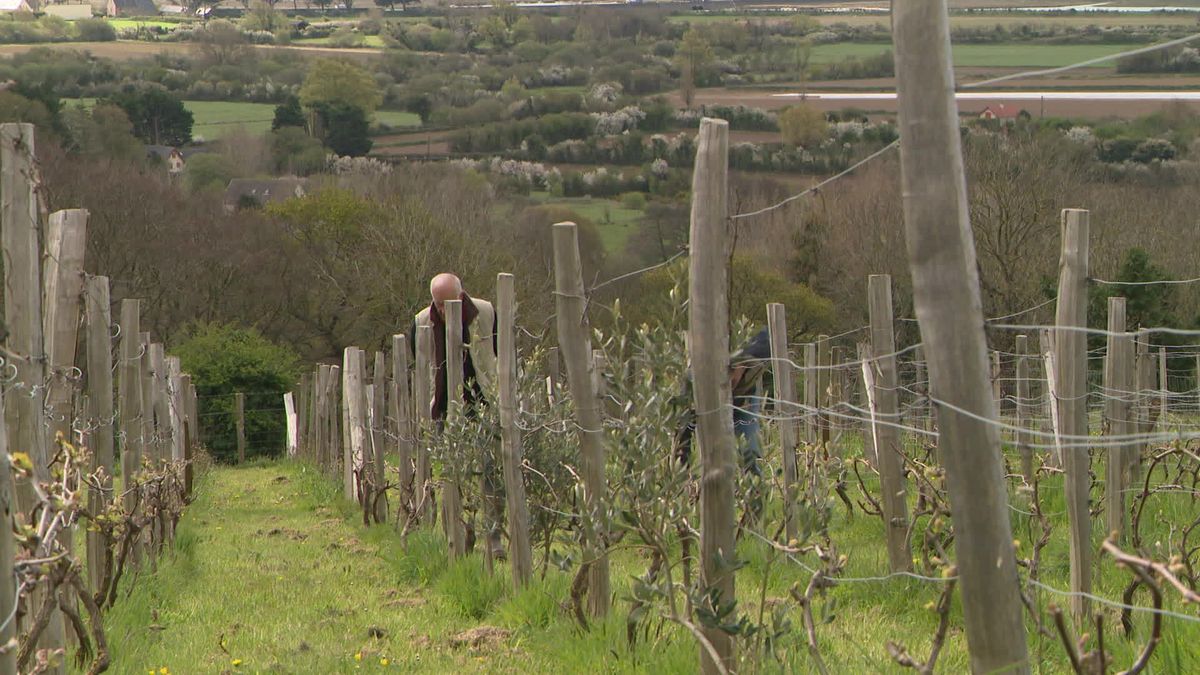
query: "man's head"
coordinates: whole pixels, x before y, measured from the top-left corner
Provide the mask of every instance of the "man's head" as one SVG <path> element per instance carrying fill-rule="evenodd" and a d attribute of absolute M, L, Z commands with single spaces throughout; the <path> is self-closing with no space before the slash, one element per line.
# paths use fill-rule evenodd
<path fill-rule="evenodd" d="M 461 298 L 463 291 L 461 280 L 452 273 L 442 273 L 434 276 L 430 283 L 430 292 L 433 304 L 439 314 L 443 313 L 444 303 L 449 300 L 457 300 Z"/>

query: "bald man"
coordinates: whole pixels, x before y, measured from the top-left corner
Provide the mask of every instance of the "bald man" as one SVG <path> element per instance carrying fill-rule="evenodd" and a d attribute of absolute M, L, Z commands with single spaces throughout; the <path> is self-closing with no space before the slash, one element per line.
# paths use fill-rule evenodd
<path fill-rule="evenodd" d="M 465 415 L 473 415 L 476 405 L 486 403 L 484 391 L 489 390 L 496 373 L 496 331 L 495 310 L 490 302 L 469 296 L 464 290 L 460 279 L 451 273 L 440 273 L 430 281 L 431 303 L 414 317 L 409 339 L 415 362 L 416 328 L 422 326 L 431 327 L 434 346 L 434 397 L 430 403 L 432 417 L 440 427 L 447 413 L 449 397 L 446 368 L 445 302 L 459 299 L 462 304 L 463 390 L 455 395 L 462 397 Z M 496 463 L 492 456 L 492 448 L 486 448 L 483 454 L 481 482 L 485 516 L 491 523 L 487 533 L 488 545 L 494 557 L 505 557 L 500 535 L 504 505 L 503 488 Z"/>

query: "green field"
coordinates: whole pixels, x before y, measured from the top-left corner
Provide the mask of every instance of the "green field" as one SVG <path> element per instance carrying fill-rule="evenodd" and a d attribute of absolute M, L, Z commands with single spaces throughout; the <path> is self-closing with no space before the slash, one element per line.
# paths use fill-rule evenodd
<path fill-rule="evenodd" d="M 168 29 L 172 29 L 182 25 L 178 22 L 172 22 L 149 19 L 134 18 L 130 19 L 116 19 L 108 19 L 108 23 L 115 29 L 119 31 L 139 28 L 144 27 L 159 27 Z"/>
<path fill-rule="evenodd" d="M 253 134 L 260 134 L 269 132 L 274 115 L 275 104 L 265 103 L 208 101 L 184 101 L 185 105 L 194 115 L 193 135 L 208 140 L 218 139 L 238 131 L 242 131 Z M 394 127 L 405 126 L 420 126 L 420 119 L 416 114 L 400 111 L 377 111 L 374 116 L 376 122 Z M 94 105 L 94 99 L 64 99 L 64 105 L 74 105 L 80 103 L 86 106 Z"/>
<path fill-rule="evenodd" d="M 531 196 L 546 204 L 564 206 L 571 209 L 580 216 L 590 221 L 596 226 L 605 250 L 610 255 L 620 255 L 624 252 L 626 243 L 644 214 L 641 210 L 625 208 L 619 201 L 606 199 L 580 198 L 552 198 L 545 192 L 536 192 Z"/>
<path fill-rule="evenodd" d="M 957 45 L 953 47 L 954 64 L 960 67 L 1056 67 L 1123 52 L 1143 45 L 1115 44 L 1093 45 L 1055 45 L 1014 43 L 1010 44 L 973 44 Z M 837 43 L 815 46 L 812 52 L 812 63 L 830 63 L 853 57 L 864 58 L 892 50 L 892 45 L 885 43 Z"/>
<path fill-rule="evenodd" d="M 298 39 L 291 42 L 292 46 L 332 46 L 334 37 L 324 37 L 320 38 Z M 367 35 L 363 37 L 362 48 L 376 48 L 383 49 L 385 45 L 381 37 L 377 35 Z"/>

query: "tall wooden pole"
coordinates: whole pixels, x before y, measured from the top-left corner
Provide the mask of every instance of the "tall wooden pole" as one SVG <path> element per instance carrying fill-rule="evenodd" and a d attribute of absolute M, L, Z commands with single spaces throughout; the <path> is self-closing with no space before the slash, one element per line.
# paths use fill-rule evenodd
<path fill-rule="evenodd" d="M 990 392 L 977 263 L 968 212 L 951 57 L 946 0 L 893 3 L 893 28 L 899 96 L 902 184 L 907 244 L 913 280 L 915 308 L 927 354 L 932 393 L 948 405 L 937 409 L 940 452 L 945 469 L 956 537 L 956 556 L 971 666 L 974 672 L 1028 673 L 1030 669 L 998 431 L 991 421 L 997 418 Z"/>
<path fill-rule="evenodd" d="M 12 446 L 28 454 L 33 462 L 35 477 L 42 480 L 48 476 L 48 457 L 44 429 L 45 413 L 43 388 L 47 374 L 43 338 L 41 261 L 39 241 L 41 231 L 34 160 L 34 127 L 30 124 L 0 123 L 0 196 L 0 247 L 3 253 L 5 327 L 8 333 L 4 344 L 14 356 L 8 360 L 16 366 L 16 378 L 19 388 L 6 397 L 5 415 Z M 16 486 L 20 510 L 28 512 L 33 500 L 32 487 L 24 480 Z"/>
<path fill-rule="evenodd" d="M 237 461 L 239 465 L 245 463 L 246 449 L 245 422 L 245 397 L 244 393 L 239 392 L 235 394 L 235 418 L 237 453 Z"/>
<path fill-rule="evenodd" d="M 464 360 L 461 300 L 451 300 L 444 303 L 445 321 L 445 361 L 443 365 L 446 383 L 447 406 L 445 420 L 447 425 L 457 423 L 463 413 Z M 452 560 L 466 555 L 466 543 L 461 496 L 462 470 L 460 457 L 444 463 L 448 478 L 443 487 L 443 526 L 449 542 Z"/>
<path fill-rule="evenodd" d="M 1088 435 L 1087 386 L 1087 353 L 1086 330 L 1089 218 L 1086 210 L 1065 209 L 1063 213 L 1062 242 L 1056 318 L 1055 353 L 1057 405 L 1061 436 L 1067 439 L 1063 443 L 1064 492 L 1069 524 L 1070 562 L 1070 590 L 1074 593 L 1088 593 L 1091 589 L 1091 527 L 1089 505 L 1089 458 L 1087 449 L 1078 439 Z M 1088 600 L 1081 595 L 1073 595 L 1069 601 L 1078 626 L 1088 618 Z"/>
<path fill-rule="evenodd" d="M 431 326 L 418 326 L 416 332 L 416 349 L 414 379 L 414 390 L 418 432 L 417 457 L 415 465 L 416 474 L 415 478 L 418 494 L 417 498 L 420 521 L 424 524 L 432 524 L 435 512 L 432 490 L 432 465 L 428 437 L 432 427 L 432 413 L 431 402 L 432 396 L 430 375 L 433 356 L 433 332 Z"/>
<path fill-rule="evenodd" d="M 386 394 L 388 385 L 386 370 L 386 355 L 381 351 L 376 351 L 373 374 L 371 440 L 372 438 L 371 471 L 376 490 L 382 490 L 386 482 L 386 467 L 387 447 L 385 418 L 386 420 Z M 388 503 L 386 492 L 377 498 L 373 494 L 376 521 L 381 523 L 386 521 L 388 510 Z"/>
<path fill-rule="evenodd" d="M 731 410 L 732 398 L 729 374 L 729 318 L 727 284 L 731 243 L 728 204 L 728 122 L 704 117 L 701 122 L 693 177 L 689 269 L 689 331 L 694 384 L 697 436 L 701 459 L 700 507 L 701 537 L 700 588 L 723 604 L 735 601 L 735 574 L 732 562 L 736 558 L 734 484 L 736 479 L 735 448 Z M 736 667 L 734 637 L 721 629 L 706 627 L 701 630 L 715 652 L 700 648 L 702 673 L 709 675 Z"/>
<path fill-rule="evenodd" d="M 781 403 L 779 428 L 780 442 L 783 459 L 784 491 L 783 506 L 786 541 L 791 542 L 797 538 L 797 525 L 795 517 L 795 504 L 797 497 L 798 474 L 797 467 L 797 434 L 795 416 L 796 408 L 793 404 L 795 400 L 794 370 L 788 352 L 785 305 L 778 303 L 769 303 L 767 309 L 775 398 Z"/>
<path fill-rule="evenodd" d="M 899 430 L 896 425 L 900 423 L 893 308 L 890 275 L 870 275 L 868 285 L 869 313 L 871 326 L 872 366 L 875 370 L 875 398 L 881 419 L 889 423 L 879 425 L 875 434 L 878 443 L 876 450 L 882 495 L 881 504 L 884 516 L 890 572 L 910 571 L 912 562 L 912 552 L 908 537 L 908 517 L 902 445 Z"/>
<path fill-rule="evenodd" d="M 109 278 L 101 276 L 88 278 L 85 291 L 86 304 L 87 339 L 86 343 L 88 396 L 90 407 L 88 413 L 93 429 L 88 442 L 93 453 L 91 471 L 101 470 L 100 481 L 105 490 L 111 489 L 114 469 L 114 413 Z M 89 530 L 87 534 L 87 548 L 89 579 L 93 591 L 99 590 L 103 573 L 104 545 L 99 533 Z M 89 507 L 92 513 L 98 513 L 108 506 L 105 492 L 89 489 Z"/>
<path fill-rule="evenodd" d="M 1016 340 L 1016 353 L 1018 354 L 1016 368 L 1016 425 L 1019 429 L 1016 436 L 1016 442 L 1021 461 L 1021 470 L 1026 482 L 1031 484 L 1034 478 L 1033 455 L 1031 444 L 1030 423 L 1030 358 L 1028 354 L 1028 335 L 1017 335 Z"/>
<path fill-rule="evenodd" d="M 1108 434 L 1114 436 L 1130 435 L 1135 430 L 1132 423 L 1133 369 L 1133 347 L 1131 335 L 1126 332 L 1126 297 L 1113 296 L 1108 299 L 1108 322 L 1107 355 L 1104 380 L 1106 392 L 1105 414 L 1108 424 Z M 1123 538 L 1127 536 L 1124 492 L 1126 488 L 1126 469 L 1127 463 L 1125 446 L 1110 446 L 1107 450 L 1106 475 L 1106 509 L 1107 529 L 1109 533 L 1116 533 Z"/>
<path fill-rule="evenodd" d="M 523 451 L 520 431 L 516 420 L 518 407 L 515 329 L 515 301 L 514 276 L 502 273 L 497 276 L 497 304 L 498 398 L 502 436 L 504 480 L 507 501 L 508 527 L 510 541 L 509 556 L 514 586 L 518 588 L 527 584 L 532 575 L 533 567 L 529 528 L 528 508 L 523 479 Z"/>
<path fill-rule="evenodd" d="M 828 446 L 831 436 L 832 415 L 830 415 L 831 403 L 830 386 L 832 375 L 832 351 L 829 336 L 823 334 L 817 336 L 816 348 L 818 369 L 814 372 L 817 391 L 817 406 L 820 412 L 818 417 L 819 433 L 819 441 L 825 444 L 827 453 L 832 452 Z"/>
<path fill-rule="evenodd" d="M 186 495 L 190 497 L 193 491 L 194 479 L 194 459 L 198 436 L 198 428 L 195 421 L 194 407 L 195 403 L 195 392 L 191 376 L 185 373 L 181 375 L 180 382 L 184 399 L 184 463 L 184 490 Z"/>
<path fill-rule="evenodd" d="M 574 223 L 564 222 L 553 225 L 553 242 L 555 257 L 557 328 L 560 350 L 566 365 L 568 383 L 575 406 L 584 486 L 583 522 L 586 544 L 585 561 L 589 566 L 588 596 L 590 613 L 597 617 L 605 616 L 609 611 L 610 577 L 607 550 L 607 490 L 602 425 L 598 400 L 592 387 L 591 368 L 591 345 L 585 311 L 585 299 L 576 227 Z"/>
<path fill-rule="evenodd" d="M 140 299 L 122 299 L 120 307 L 120 362 L 118 370 L 118 392 L 120 403 L 121 463 L 126 508 L 132 508 L 136 497 L 128 491 L 135 481 L 136 474 L 140 471 L 143 447 L 142 400 L 140 369 L 141 344 L 140 339 Z"/>
<path fill-rule="evenodd" d="M 806 441 L 811 444 L 816 444 L 820 442 L 819 431 L 820 427 L 819 418 L 818 386 L 819 370 L 817 346 L 813 343 L 807 343 L 803 345 L 804 365 L 804 401 L 806 417 Z"/>
<path fill-rule="evenodd" d="M 400 505 L 412 504 L 415 484 L 413 480 L 414 470 L 413 466 L 414 448 L 411 389 L 410 390 L 407 336 L 400 334 L 392 336 L 393 375 L 392 379 L 390 415 L 392 419 L 393 432 L 397 438 L 400 491 Z M 396 527 L 403 527 L 401 519 L 397 518 Z"/>
<path fill-rule="evenodd" d="M 1167 353 L 1165 347 L 1159 347 L 1158 356 L 1159 380 L 1158 384 L 1159 394 L 1159 423 L 1164 430 L 1168 428 L 1168 422 L 1167 418 L 1169 397 L 1169 387 Z"/>
<path fill-rule="evenodd" d="M 88 211 L 80 209 L 53 212 L 49 219 L 46 240 L 46 254 L 43 269 L 44 292 L 43 296 L 44 316 L 43 333 L 46 354 L 50 362 L 49 385 L 46 397 L 49 422 L 48 445 L 53 446 L 56 436 L 61 433 L 66 441 L 71 441 L 71 424 L 73 416 L 73 396 L 75 389 L 72 379 L 80 320 L 84 280 L 83 267 L 86 248 Z"/>

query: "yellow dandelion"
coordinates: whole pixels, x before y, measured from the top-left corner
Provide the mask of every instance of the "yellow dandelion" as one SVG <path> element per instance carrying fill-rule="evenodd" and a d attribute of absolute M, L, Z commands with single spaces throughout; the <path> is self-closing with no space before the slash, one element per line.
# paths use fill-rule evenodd
<path fill-rule="evenodd" d="M 380 659 L 380 665 L 383 666 L 387 666 L 391 663 L 390 662 L 388 658 L 385 657 Z"/>
<path fill-rule="evenodd" d="M 162 667 L 161 667 L 159 671 L 160 675 L 169 675 L 170 672 L 168 667 L 164 666 Z"/>
<path fill-rule="evenodd" d="M 232 659 L 231 663 L 234 667 L 238 667 L 244 662 L 240 659 L 235 659 Z"/>
<path fill-rule="evenodd" d="M 357 652 L 354 656 L 354 660 L 359 662 L 362 661 L 363 656 L 361 652 Z"/>

